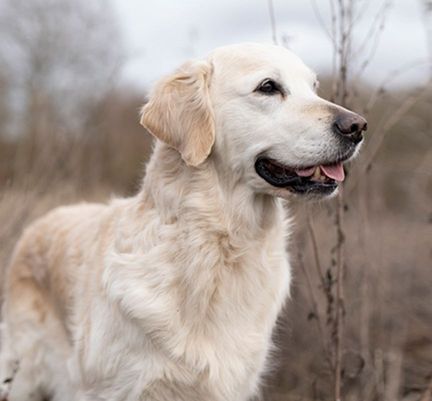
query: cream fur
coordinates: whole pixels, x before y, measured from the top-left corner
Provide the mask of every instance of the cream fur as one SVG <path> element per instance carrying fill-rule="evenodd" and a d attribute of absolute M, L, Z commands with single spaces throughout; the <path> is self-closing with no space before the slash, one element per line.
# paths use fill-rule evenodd
<path fill-rule="evenodd" d="M 115 200 L 106 205 L 83 204 L 56 209 L 30 226 L 17 244 L 7 276 L 0 372 L 0 380 L 13 376 L 14 364 L 18 361 L 19 367 L 11 386 L 3 385 L 4 396 L 8 391 L 10 401 L 40 400 L 45 396 L 52 396 L 54 400 L 203 401 L 245 401 L 258 392 L 260 377 L 265 370 L 270 349 L 272 330 L 289 291 L 290 269 L 285 246 L 289 225 L 279 196 L 289 197 L 288 191 L 273 188 L 253 172 L 254 158 L 265 149 L 287 162 L 295 163 L 300 159 L 311 163 L 324 155 L 338 153 L 337 143 L 329 133 L 330 104 L 319 98 L 312 89 L 315 75 L 287 50 L 273 46 L 247 44 L 218 49 L 204 61 L 187 64 L 181 71 L 161 82 L 143 111 L 142 122 L 158 139 L 141 190 L 132 198 Z M 252 93 L 258 81 L 270 74 L 276 74 L 290 88 L 291 100 L 263 98 Z"/>

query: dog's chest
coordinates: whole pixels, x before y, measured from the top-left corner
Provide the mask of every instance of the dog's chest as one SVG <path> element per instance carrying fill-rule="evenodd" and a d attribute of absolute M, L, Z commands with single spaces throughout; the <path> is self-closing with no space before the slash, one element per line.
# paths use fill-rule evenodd
<path fill-rule="evenodd" d="M 259 378 L 265 367 L 266 359 L 271 343 L 271 332 L 285 295 L 288 277 L 280 272 L 287 266 L 276 266 L 271 282 L 263 283 L 260 279 L 249 277 L 250 282 L 242 289 L 238 288 L 237 277 L 232 278 L 230 285 L 216 291 L 206 299 L 190 301 L 184 300 L 182 304 L 167 295 L 167 299 L 159 298 L 158 305 L 172 305 L 166 309 L 162 308 L 159 315 L 153 312 L 142 318 L 139 325 L 127 323 L 116 327 L 115 339 L 121 339 L 120 347 L 125 347 L 121 353 L 125 356 L 121 371 L 115 380 L 120 386 L 123 380 L 122 375 L 128 378 L 135 377 L 133 384 L 135 394 L 142 394 L 141 399 L 146 400 L 147 394 L 152 394 L 152 400 L 169 400 L 244 401 L 255 391 Z"/>
<path fill-rule="evenodd" d="M 136 350 L 140 350 L 128 364 L 131 371 L 138 371 L 136 364 L 150 365 L 157 368 L 141 377 L 143 391 L 149 391 L 146 384 L 152 381 L 155 394 L 161 393 L 160 399 L 217 400 L 242 400 L 251 394 L 265 365 L 265 361 L 271 342 L 271 333 L 278 313 L 287 294 L 289 283 L 289 269 L 282 239 L 271 245 L 259 244 L 250 244 L 242 249 L 223 239 L 184 241 L 178 235 L 175 247 L 171 239 L 167 242 L 170 246 L 159 245 L 156 252 L 149 251 L 141 255 L 119 255 L 111 260 L 106 279 L 109 283 L 110 296 L 119 303 L 121 309 L 138 324 L 126 343 Z M 133 341 L 141 342 L 143 337 L 147 340 L 145 347 Z M 122 329 L 121 337 L 123 342 L 125 333 Z"/>

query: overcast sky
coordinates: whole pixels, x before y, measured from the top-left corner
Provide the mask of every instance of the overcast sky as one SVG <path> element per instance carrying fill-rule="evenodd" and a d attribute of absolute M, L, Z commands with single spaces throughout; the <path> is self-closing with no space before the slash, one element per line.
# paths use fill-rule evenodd
<path fill-rule="evenodd" d="M 214 48 L 222 45 L 247 41 L 272 42 L 272 35 L 267 0 L 113 0 L 121 25 L 129 57 L 123 71 L 123 79 L 144 86 L 150 85 L 159 77 L 173 70 L 186 59 L 204 56 Z M 384 29 L 377 50 L 371 63 L 365 73 L 367 79 L 379 83 L 397 70 L 414 65 L 395 79 L 395 84 L 420 83 L 426 78 L 426 64 L 428 55 L 426 35 L 426 23 L 419 0 L 394 0 L 392 6 L 388 11 Z M 332 50 L 330 41 L 316 16 L 313 6 L 313 0 L 273 0 L 279 42 L 284 37 L 288 38 L 289 47 L 302 57 L 304 61 L 322 75 L 331 70 Z M 358 0 L 366 6 L 363 16 L 356 25 L 355 36 L 358 48 L 369 37 L 371 24 L 380 7 L 386 0 Z M 329 24 L 329 0 L 315 0 L 323 19 Z"/>

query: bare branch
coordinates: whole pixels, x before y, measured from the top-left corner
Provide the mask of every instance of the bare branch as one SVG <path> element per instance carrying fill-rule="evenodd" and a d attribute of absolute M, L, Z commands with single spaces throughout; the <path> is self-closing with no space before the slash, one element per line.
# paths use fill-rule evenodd
<path fill-rule="evenodd" d="M 403 65 L 397 69 L 390 72 L 384 80 L 377 87 L 377 88 L 370 97 L 370 98 L 365 108 L 364 113 L 367 115 L 374 106 L 384 92 L 386 92 L 389 85 L 393 82 L 397 80 L 400 76 L 409 71 L 423 66 L 429 65 L 429 61 L 422 59 L 424 60 L 416 60 L 405 65 Z M 429 84 L 425 81 L 425 85 Z M 430 64 L 432 68 L 432 63 L 430 63 Z"/>
<path fill-rule="evenodd" d="M 325 358 L 328 364 L 330 369 L 333 369 L 332 359 L 329 352 L 329 346 L 326 339 L 326 334 L 319 310 L 318 306 L 318 302 L 316 298 L 315 293 L 313 289 L 312 280 L 308 271 L 304 264 L 302 256 L 299 251 L 298 257 L 298 261 L 300 265 L 302 271 L 306 279 L 307 287 L 312 308 L 313 318 L 316 322 L 318 331 L 320 337 Z"/>
<path fill-rule="evenodd" d="M 270 20 L 272 32 L 272 36 L 274 44 L 278 45 L 277 34 L 276 23 L 274 11 L 273 0 L 268 0 L 268 4 Z"/>
<path fill-rule="evenodd" d="M 336 296 L 336 307 L 335 330 L 335 401 L 341 401 L 342 377 L 342 352 L 343 330 L 344 308 L 343 277 L 344 279 L 344 250 L 343 246 L 344 242 L 343 221 L 343 211 L 344 205 L 343 190 L 341 187 L 337 200 L 336 227 L 337 225 L 337 245 L 336 252 L 337 261 Z"/>
<path fill-rule="evenodd" d="M 331 101 L 335 102 L 335 98 L 337 91 L 337 73 L 336 75 L 337 68 L 338 58 L 337 60 L 338 51 L 337 22 L 337 18 L 336 7 L 334 2 L 335 0 L 330 0 L 331 18 L 331 25 L 332 37 L 334 38 L 333 42 L 332 63 L 332 80 Z"/>
<path fill-rule="evenodd" d="M 315 229 L 308 213 L 307 218 L 307 227 L 311 237 L 312 242 L 312 246 L 315 264 L 317 274 L 320 280 L 323 291 L 325 291 L 326 287 L 326 285 L 324 279 L 324 275 L 321 264 L 320 259 L 320 257 L 318 249 L 318 245 L 315 232 Z"/>
<path fill-rule="evenodd" d="M 392 4 L 392 0 L 386 0 L 381 8 L 376 15 L 375 21 L 371 24 L 370 28 L 370 32 L 366 35 L 364 43 L 360 47 L 360 49 L 356 52 L 361 55 L 365 50 L 366 44 L 372 40 L 372 44 L 369 51 L 361 64 L 359 70 L 355 74 L 353 81 L 358 80 L 364 73 L 377 52 L 381 37 L 385 27 L 385 23 L 389 8 Z M 375 26 L 377 27 L 375 32 Z"/>
<path fill-rule="evenodd" d="M 369 27 L 369 29 L 366 33 L 363 41 L 356 50 L 356 54 L 362 54 L 365 50 L 372 37 L 376 36 L 376 32 L 383 26 L 388 14 L 388 12 L 391 7 L 393 3 L 393 0 L 383 0 L 381 5 L 375 15 L 374 18 Z"/>
<path fill-rule="evenodd" d="M 426 86 L 419 92 L 408 97 L 406 99 L 392 114 L 388 119 L 382 119 L 380 124 L 376 127 L 375 131 L 380 133 L 377 139 L 368 159 L 363 165 L 362 163 L 363 168 L 362 173 L 369 167 L 375 158 L 386 136 L 390 131 L 411 108 L 430 90 L 428 86 Z"/>
<path fill-rule="evenodd" d="M 429 55 L 428 53 L 430 64 L 430 70 L 429 74 L 430 76 L 430 80 L 432 80 L 432 0 L 421 0 L 421 2 L 423 6 L 424 11 L 423 16 L 423 18 L 425 29 L 427 46 L 428 50 Z"/>
<path fill-rule="evenodd" d="M 311 0 L 312 7 L 315 15 L 322 29 L 326 34 L 333 44 L 334 46 L 335 44 L 335 39 L 332 32 L 330 31 L 329 30 L 324 20 L 320 10 L 317 4 L 317 0 Z"/>

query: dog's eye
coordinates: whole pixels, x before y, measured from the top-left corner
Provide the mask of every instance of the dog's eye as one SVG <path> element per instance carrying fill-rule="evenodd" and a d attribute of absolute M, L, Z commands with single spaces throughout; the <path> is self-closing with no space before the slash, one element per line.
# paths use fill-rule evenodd
<path fill-rule="evenodd" d="M 255 91 L 266 95 L 283 94 L 283 92 L 281 86 L 276 82 L 271 79 L 267 79 L 260 83 L 260 84 L 256 89 Z"/>

